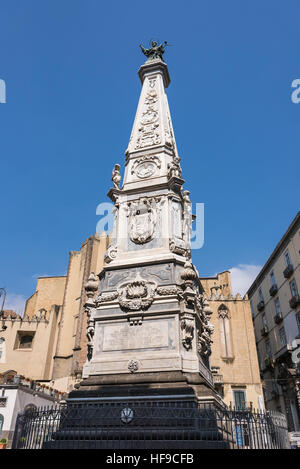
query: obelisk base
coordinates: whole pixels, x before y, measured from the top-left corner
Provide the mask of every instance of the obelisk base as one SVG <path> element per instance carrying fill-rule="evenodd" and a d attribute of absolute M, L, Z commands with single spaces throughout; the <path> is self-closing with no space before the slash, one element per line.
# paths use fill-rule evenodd
<path fill-rule="evenodd" d="M 120 449 L 189 449 L 212 448 L 228 448 L 228 441 L 223 438 L 222 422 L 217 419 L 218 412 L 224 408 L 223 402 L 210 384 L 198 374 L 177 372 L 161 372 L 159 373 L 148 373 L 94 376 L 82 381 L 78 389 L 70 392 L 61 425 L 52 440 L 45 444 L 45 448 L 75 448 Z"/>

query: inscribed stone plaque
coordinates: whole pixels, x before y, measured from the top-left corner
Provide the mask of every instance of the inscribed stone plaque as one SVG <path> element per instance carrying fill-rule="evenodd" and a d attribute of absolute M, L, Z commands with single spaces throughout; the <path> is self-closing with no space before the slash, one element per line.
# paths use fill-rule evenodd
<path fill-rule="evenodd" d="M 102 351 L 116 351 L 127 350 L 146 349 L 168 347 L 169 343 L 168 320 L 158 320 L 154 321 L 144 321 L 142 325 L 130 326 L 130 323 L 104 325 L 103 347 Z"/>

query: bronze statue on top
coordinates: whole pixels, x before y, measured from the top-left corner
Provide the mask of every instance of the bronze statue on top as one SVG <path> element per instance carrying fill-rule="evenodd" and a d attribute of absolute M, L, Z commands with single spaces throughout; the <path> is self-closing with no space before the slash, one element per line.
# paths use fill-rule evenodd
<path fill-rule="evenodd" d="M 165 51 L 165 47 L 169 44 L 165 40 L 164 43 L 159 45 L 156 41 L 152 41 L 152 47 L 148 49 L 146 49 L 140 44 L 141 49 L 143 53 L 148 59 L 149 60 L 159 59 L 163 60 L 163 55 Z"/>

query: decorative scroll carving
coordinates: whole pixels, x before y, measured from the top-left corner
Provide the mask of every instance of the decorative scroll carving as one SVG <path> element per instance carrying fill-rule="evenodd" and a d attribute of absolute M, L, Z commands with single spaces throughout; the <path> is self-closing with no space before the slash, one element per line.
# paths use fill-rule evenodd
<path fill-rule="evenodd" d="M 183 256 L 187 256 L 188 252 L 185 245 L 184 241 L 177 238 L 173 238 L 169 240 L 169 249 L 176 254 L 182 255 Z"/>
<path fill-rule="evenodd" d="M 121 307 L 127 310 L 145 310 L 152 304 L 157 286 L 155 282 L 147 281 L 143 280 L 138 273 L 134 281 L 128 282 L 125 283 L 118 288 L 119 299 L 119 303 Z"/>
<path fill-rule="evenodd" d="M 107 264 L 108 263 L 112 261 L 116 258 L 117 254 L 117 246 L 113 245 L 110 245 L 106 252 L 105 252 L 104 256 L 104 260 Z"/>
<path fill-rule="evenodd" d="M 192 347 L 192 343 L 194 336 L 194 319 L 192 315 L 185 314 L 182 318 L 181 321 L 182 339 L 182 343 L 186 350 L 190 350 Z"/>
<path fill-rule="evenodd" d="M 208 301 L 204 298 L 197 295 L 195 300 L 195 304 L 199 314 L 199 321 L 200 319 L 198 334 L 197 347 L 199 354 L 206 357 L 211 354 L 211 347 L 212 341 L 211 337 L 214 331 L 214 327 L 209 320 L 210 315 L 213 313 L 209 305 Z"/>

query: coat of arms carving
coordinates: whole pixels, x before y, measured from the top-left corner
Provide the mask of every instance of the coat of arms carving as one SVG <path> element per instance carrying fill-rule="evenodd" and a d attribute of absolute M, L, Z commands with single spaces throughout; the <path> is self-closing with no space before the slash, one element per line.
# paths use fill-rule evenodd
<path fill-rule="evenodd" d="M 129 226 L 129 233 L 131 241 L 137 244 L 143 244 L 148 242 L 153 239 L 157 218 L 157 213 L 155 201 L 152 201 L 148 199 L 142 199 L 137 202 L 131 202 L 128 204 Z"/>
<path fill-rule="evenodd" d="M 121 307 L 127 310 L 145 310 L 152 304 L 157 286 L 155 282 L 143 280 L 138 273 L 135 279 L 132 281 L 127 282 L 121 285 L 118 289 L 118 296 L 119 303 Z"/>

